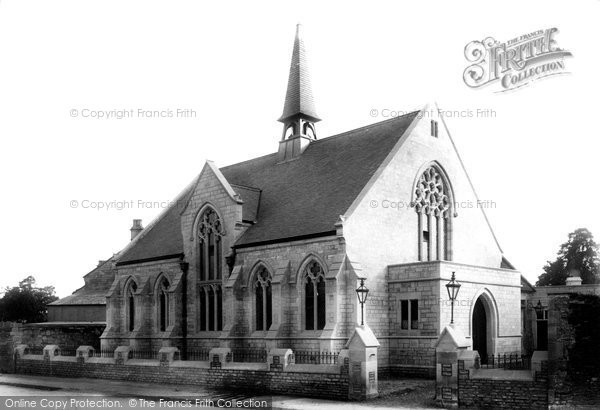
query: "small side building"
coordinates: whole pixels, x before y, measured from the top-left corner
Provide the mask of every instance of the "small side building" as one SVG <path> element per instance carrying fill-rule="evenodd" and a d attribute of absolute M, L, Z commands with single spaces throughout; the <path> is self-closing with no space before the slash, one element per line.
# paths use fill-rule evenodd
<path fill-rule="evenodd" d="M 97 267 L 84 276 L 84 286 L 78 289 L 68 296 L 49 304 L 48 309 L 48 322 L 106 322 L 106 296 L 115 278 L 116 269 L 115 266 L 115 254 L 110 259 L 101 261 L 98 263 Z"/>
<path fill-rule="evenodd" d="M 582 284 L 582 280 L 578 271 L 573 271 L 569 275 L 564 285 L 540 286 L 533 287 L 534 291 L 528 291 L 526 295 L 526 299 L 522 301 L 523 317 L 523 326 L 524 346 L 528 347 L 523 351 L 530 353 L 535 350 L 544 351 L 548 350 L 549 344 L 553 338 L 553 332 L 549 326 L 549 322 L 552 300 L 557 297 L 573 294 L 590 295 L 595 295 L 600 296 L 600 284 Z"/>

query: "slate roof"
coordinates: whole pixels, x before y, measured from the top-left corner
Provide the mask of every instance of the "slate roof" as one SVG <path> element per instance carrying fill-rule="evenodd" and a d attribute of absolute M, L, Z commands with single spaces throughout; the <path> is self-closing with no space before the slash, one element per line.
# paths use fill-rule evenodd
<path fill-rule="evenodd" d="M 414 112 L 406 115 L 370 125 L 334 136 L 311 142 L 306 149 L 297 159 L 280 163 L 275 153 L 221 168 L 222 174 L 243 201 L 243 220 L 257 221 L 239 238 L 235 245 L 241 247 L 259 243 L 274 242 L 301 237 L 330 234 L 335 231 L 335 224 L 347 210 L 418 114 Z M 182 255 L 183 243 L 180 225 L 181 206 L 173 206 L 167 210 L 161 218 L 142 232 L 138 241 L 130 248 L 124 251 L 117 263 L 121 264 L 169 256 Z M 181 195 L 180 204 L 185 204 L 193 189 L 193 183 Z"/>
<path fill-rule="evenodd" d="M 522 292 L 529 293 L 535 293 L 536 291 L 534 286 L 522 275 L 521 276 L 521 288 Z"/>
<path fill-rule="evenodd" d="M 299 23 L 297 27 L 288 80 L 288 84 L 283 113 L 279 121 L 284 122 L 286 120 L 299 114 L 303 114 L 316 122 L 320 120 L 316 112 L 310 77 L 310 73 L 308 67 L 307 56 L 302 35 L 302 27 Z"/>
<path fill-rule="evenodd" d="M 248 187 L 230 184 L 234 190 L 240 197 L 244 203 L 242 209 L 242 220 L 246 222 L 256 222 L 257 218 L 260 199 L 261 194 L 261 190 L 257 188 Z"/>
<path fill-rule="evenodd" d="M 180 215 L 193 191 L 195 185 L 191 184 L 179 195 L 178 198 L 153 225 L 149 225 L 139 234 L 140 236 L 132 247 L 126 249 L 118 260 L 118 264 L 169 256 L 179 255 L 183 253 L 183 243 L 181 231 L 181 224 Z"/>
<path fill-rule="evenodd" d="M 73 305 L 106 305 L 106 296 L 114 279 L 114 272 L 112 272 L 113 263 L 116 256 L 114 255 L 106 261 L 100 263 L 97 267 L 84 276 L 85 281 L 85 285 L 75 291 L 70 295 L 48 304 L 52 306 Z"/>
<path fill-rule="evenodd" d="M 504 256 L 503 255 L 501 262 L 501 266 L 499 267 L 506 269 L 516 270 L 516 269 L 512 263 Z"/>
<path fill-rule="evenodd" d="M 409 126 L 418 113 L 414 112 L 401 117 L 378 123 L 331 137 L 311 142 L 302 154 L 296 159 L 279 164 L 277 153 L 226 167 L 220 169 L 227 181 L 234 184 L 257 187 L 261 189 L 261 195 L 257 223 L 249 228 L 235 243 L 239 246 L 334 231 L 334 225 L 349 207 Z"/>
<path fill-rule="evenodd" d="M 106 305 L 106 295 L 108 292 L 108 290 L 101 293 L 76 292 L 76 293 L 60 299 L 54 302 L 49 304 L 50 306 L 71 305 Z"/>

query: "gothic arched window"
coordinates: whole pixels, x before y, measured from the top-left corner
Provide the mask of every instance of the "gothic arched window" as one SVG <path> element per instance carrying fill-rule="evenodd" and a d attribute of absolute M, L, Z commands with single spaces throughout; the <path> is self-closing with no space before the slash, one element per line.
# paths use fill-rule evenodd
<path fill-rule="evenodd" d="M 197 228 L 198 239 L 198 264 L 199 280 L 202 281 L 216 280 L 221 279 L 222 265 L 222 243 L 223 229 L 221 221 L 217 213 L 211 208 L 207 208 L 200 217 Z"/>
<path fill-rule="evenodd" d="M 159 331 L 165 331 L 169 325 L 169 296 L 168 292 L 169 284 L 168 280 L 164 277 L 162 277 L 158 285 L 157 292 L 157 297 L 158 317 Z"/>
<path fill-rule="evenodd" d="M 420 176 L 414 192 L 414 205 L 418 220 L 418 261 L 445 260 L 451 260 L 451 233 L 451 215 L 452 201 L 449 187 L 437 166 L 430 166 Z"/>
<path fill-rule="evenodd" d="M 213 284 L 199 287 L 199 331 L 221 331 L 223 326 L 222 317 L 222 294 L 221 285 L 217 284 Z"/>
<path fill-rule="evenodd" d="M 255 295 L 256 328 L 256 330 L 269 330 L 272 323 L 272 297 L 271 276 L 266 268 L 262 267 L 257 273 L 254 281 Z"/>
<path fill-rule="evenodd" d="M 137 291 L 137 287 L 136 283 L 132 280 L 130 280 L 126 288 L 125 295 L 126 309 L 127 327 L 129 331 L 133 331 L 135 327 L 135 323 L 136 317 L 135 312 L 136 308 L 135 297 L 135 292 Z"/>
<path fill-rule="evenodd" d="M 305 330 L 322 330 L 325 326 L 326 319 L 325 286 L 325 278 L 323 270 L 320 263 L 313 261 L 306 266 L 304 273 L 304 286 L 305 320 Z"/>
<path fill-rule="evenodd" d="M 198 323 L 198 327 L 200 331 L 218 331 L 222 330 L 222 291 L 221 287 L 222 275 L 222 238 L 225 234 L 221 220 L 215 210 L 209 207 L 200 215 L 197 226 L 198 246 L 198 257 L 197 259 L 199 288 L 198 305 L 199 308 L 198 313 L 199 318 Z"/>

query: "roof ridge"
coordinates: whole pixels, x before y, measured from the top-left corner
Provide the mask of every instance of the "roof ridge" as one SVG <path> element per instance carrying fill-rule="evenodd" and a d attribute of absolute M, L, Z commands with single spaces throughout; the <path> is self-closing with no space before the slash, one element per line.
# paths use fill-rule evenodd
<path fill-rule="evenodd" d="M 405 114 L 400 116 L 395 117 L 385 120 L 369 124 L 350 130 L 337 134 L 320 139 L 315 140 L 310 142 L 309 146 L 314 143 L 318 143 L 340 137 L 369 128 L 369 127 L 382 125 L 391 122 L 399 120 L 413 114 L 420 112 L 420 109 Z M 247 163 L 252 162 L 264 158 L 277 155 L 277 151 L 273 153 L 267 154 L 239 162 L 227 165 L 219 168 L 221 170 Z M 235 184 L 239 186 L 243 186 L 244 185 Z"/>
<path fill-rule="evenodd" d="M 259 192 L 263 191 L 262 190 L 262 189 L 255 187 L 239 184 L 230 183 L 231 186 L 234 187 L 232 186 L 248 189 L 253 190 Z"/>
<path fill-rule="evenodd" d="M 94 268 L 84 275 L 83 278 L 87 277 L 89 275 L 94 272 L 98 270 L 109 262 L 110 262 L 114 259 L 116 254 L 113 254 L 110 258 L 105 260 L 100 263 Z"/>
<path fill-rule="evenodd" d="M 246 160 L 239 162 L 227 165 L 223 167 L 219 168 L 221 170 L 235 166 L 246 163 L 258 160 L 258 159 L 265 158 L 271 156 L 277 155 L 277 151 L 273 153 L 267 154 L 257 157 Z"/>
<path fill-rule="evenodd" d="M 316 233 L 335 231 L 334 225 L 373 176 L 373 169 L 381 166 L 407 130 L 414 126 L 421 111 L 416 110 L 397 117 L 389 118 L 316 141 L 316 147 L 307 148 L 305 154 L 279 168 L 276 151 L 217 169 L 209 160 L 202 172 L 207 172 L 207 167 L 223 177 L 229 190 L 239 193 L 249 199 L 241 213 L 243 219 L 256 222 L 236 240 L 236 246 L 243 246 L 270 241 L 280 241 L 286 238 L 307 238 Z M 150 223 L 119 255 L 118 266 L 169 257 L 180 257 L 185 254 L 180 218 L 182 214 L 172 207 Z M 177 198 L 189 198 L 201 174 Z M 316 201 L 312 194 L 317 185 L 319 192 L 328 192 L 327 198 Z M 318 217 L 305 219 L 312 207 L 319 213 Z M 332 156 L 334 161 L 341 159 L 340 163 L 331 163 L 326 159 Z M 329 139 L 330 143 L 318 144 Z M 291 188 L 289 182 L 295 182 Z"/>
<path fill-rule="evenodd" d="M 345 131 L 341 133 L 326 137 L 322 139 L 318 139 L 311 142 L 311 144 L 325 141 L 344 136 L 348 134 L 360 131 L 369 128 L 369 127 L 382 125 L 386 123 L 392 122 L 416 113 L 420 112 L 422 110 L 416 110 L 406 114 L 385 120 L 365 125 L 351 130 Z"/>

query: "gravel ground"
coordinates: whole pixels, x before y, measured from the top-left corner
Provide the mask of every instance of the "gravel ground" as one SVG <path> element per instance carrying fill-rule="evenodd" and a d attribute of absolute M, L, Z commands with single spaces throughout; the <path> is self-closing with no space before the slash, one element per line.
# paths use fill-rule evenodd
<path fill-rule="evenodd" d="M 416 409 L 433 409 L 437 408 L 435 401 L 435 381 L 424 379 L 379 379 L 379 397 L 368 402 L 368 405 L 375 407 L 394 407 Z"/>

